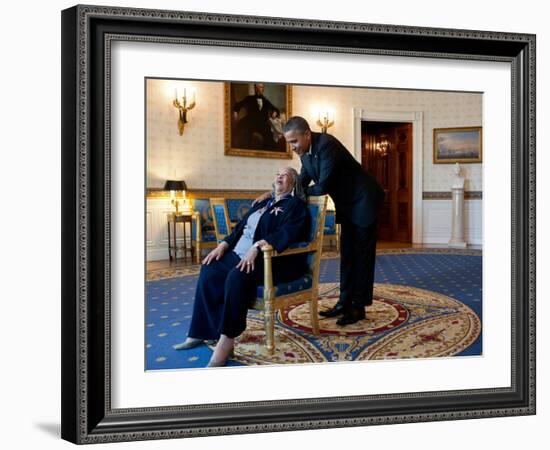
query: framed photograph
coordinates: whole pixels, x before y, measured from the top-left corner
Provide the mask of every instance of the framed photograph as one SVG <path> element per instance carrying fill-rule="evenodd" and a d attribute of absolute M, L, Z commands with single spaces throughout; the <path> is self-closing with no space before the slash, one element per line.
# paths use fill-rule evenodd
<path fill-rule="evenodd" d="M 291 116 L 292 100 L 292 91 L 291 86 L 273 83 L 253 82 L 244 83 L 226 82 L 224 88 L 225 144 L 225 155 L 290 159 L 292 156 L 284 138 L 282 128 L 287 118 Z"/>
<path fill-rule="evenodd" d="M 79 5 L 62 12 L 62 438 L 78 444 L 478 418 L 535 414 L 535 35 L 198 13 Z M 178 290 L 192 290 L 193 286 L 159 284 L 159 298 L 148 292 L 148 257 L 156 238 L 148 231 L 167 227 L 161 217 L 172 212 L 166 181 L 185 181 L 191 201 L 230 193 L 239 199 L 259 193 L 282 164 L 277 158 L 237 158 L 221 150 L 245 113 L 234 106 L 254 93 L 254 85 L 280 114 L 302 114 L 314 125 L 327 102 L 335 108 L 327 132 L 339 136 L 357 161 L 374 153 L 380 161 L 412 169 L 395 177 L 395 186 L 411 188 L 411 202 L 394 210 L 399 221 L 410 220 L 409 242 L 449 242 L 422 217 L 448 219 L 452 206 L 445 190 L 448 181 L 432 171 L 431 130 L 453 127 L 456 116 L 426 107 L 425 96 L 461 96 L 464 124 L 482 123 L 484 144 L 483 164 L 470 165 L 463 171 L 476 195 L 466 199 L 468 213 L 480 222 L 468 222 L 469 239 L 480 247 L 465 250 L 459 257 L 483 257 L 483 273 L 474 289 L 483 291 L 482 329 L 489 330 L 476 354 L 465 357 L 394 358 L 383 341 L 381 357 L 364 360 L 334 359 L 332 364 L 285 364 L 188 370 L 163 368 L 163 354 L 153 357 L 154 371 L 146 363 L 148 331 L 169 318 L 145 302 L 149 298 L 171 311 L 179 309 Z M 384 333 L 413 317 L 396 303 L 417 307 L 424 291 L 438 291 L 434 304 L 420 308 L 428 314 L 441 309 L 441 298 L 457 300 L 432 259 L 423 254 L 433 286 L 418 287 L 413 297 L 398 279 L 394 291 L 402 300 L 386 297 L 388 316 L 395 319 Z M 452 339 L 435 325 L 429 332 L 414 335 L 421 340 L 397 340 L 412 347 L 427 343 L 436 347 Z M 174 88 L 178 99 L 195 88 L 194 108 L 182 117 L 174 105 Z M 277 149 L 264 149 L 266 135 L 254 132 L 243 150 L 276 154 Z M 330 332 L 325 340 L 339 352 L 349 344 Z M 464 330 L 476 324 L 452 320 L 451 325 Z M 149 212 L 150 204 L 159 201 L 158 215 Z M 283 164 L 300 168 L 296 156 Z M 151 112 L 157 126 L 148 125 L 147 111 Z M 168 256 L 167 240 L 157 254 Z M 165 339 L 169 331 L 159 330 L 155 338 Z M 476 302 L 474 291 L 460 294 Z M 392 252 L 403 260 L 408 255 L 400 250 Z M 147 320 L 151 312 L 158 316 L 151 325 Z M 175 320 L 165 324 L 176 330 Z"/>
<path fill-rule="evenodd" d="M 482 288 L 482 229 L 475 221 L 481 217 L 483 198 L 468 199 L 471 218 L 468 240 L 472 248 L 465 250 L 447 248 L 445 254 L 429 253 L 433 263 L 429 284 L 418 283 L 422 272 L 411 267 L 409 274 L 391 270 L 396 263 L 409 264 L 407 257 L 418 258 L 414 267 L 430 268 L 422 263 L 423 255 L 409 247 L 419 222 L 411 216 L 393 220 L 392 213 L 408 203 L 417 214 L 416 198 L 424 193 L 415 193 L 410 179 L 413 168 L 410 163 L 423 149 L 413 141 L 417 132 L 410 123 L 356 119 L 353 131 L 361 145 L 348 148 L 386 191 L 388 200 L 379 215 L 379 244 L 372 307 L 367 308 L 367 319 L 346 327 L 338 326 L 338 318 L 312 319 L 308 295 L 315 298 L 317 311 L 331 309 L 341 294 L 338 271 L 340 234 L 333 214 L 325 214 L 324 235 L 312 240 L 314 246 L 326 243 L 319 258 L 311 257 L 307 271 L 296 271 L 296 280 L 316 272 L 323 273 L 311 287 L 293 291 L 282 285 L 277 290 L 284 290 L 284 301 L 274 318 L 273 332 L 278 342 L 270 355 L 265 337 L 266 313 L 264 299 L 248 298 L 256 306 L 246 311 L 246 327 L 235 339 L 233 356 L 225 362 L 228 367 L 245 367 L 350 362 L 483 356 L 484 327 L 482 321 L 485 294 Z M 146 222 L 145 367 L 146 371 L 193 369 L 206 369 L 215 344 L 184 345 L 186 337 L 195 333 L 212 333 L 207 340 L 215 341 L 216 332 L 195 324 L 204 322 L 196 306 L 201 301 L 223 293 L 221 280 L 210 280 L 211 272 L 198 263 L 245 218 L 255 198 L 270 189 L 282 162 L 223 157 L 220 153 L 220 123 L 208 120 L 230 82 L 172 78 L 147 78 L 145 92 L 146 116 Z M 301 106 L 296 113 L 308 117 L 315 140 L 322 138 L 322 125 L 314 121 L 324 114 L 321 105 L 333 108 L 333 123 L 326 133 L 349 120 L 345 115 L 352 101 L 357 105 L 384 101 L 386 108 L 405 103 L 414 108 L 423 107 L 426 114 L 436 111 L 449 116 L 449 122 L 473 115 L 482 120 L 483 94 L 476 92 L 457 92 L 425 91 L 302 84 L 285 86 L 294 92 Z M 187 202 L 193 202 L 186 219 L 180 215 L 177 232 L 166 235 L 167 224 L 174 221 L 164 186 L 173 173 L 180 174 L 185 180 Z M 189 92 L 196 104 L 183 137 L 173 130 L 177 114 L 169 118 L 170 100 L 167 92 Z M 461 280 L 460 287 L 432 269 L 456 258 L 454 276 Z M 469 196 L 482 190 L 482 171 L 468 172 Z M 180 243 L 178 258 L 165 258 L 170 238 Z M 200 236 L 185 241 L 186 229 L 201 230 Z M 205 285 L 218 284 L 217 288 L 205 295 Z M 434 171 L 426 169 L 425 180 L 433 179 Z M 224 166 L 224 172 L 216 173 L 211 168 L 218 165 Z M 447 305 L 436 314 L 432 307 L 443 304 Z M 378 143 L 387 140 L 386 155 Z M 308 100 L 314 97 L 324 99 L 316 104 Z M 298 158 L 288 162 L 298 169 Z M 252 108 L 258 108 L 254 95 Z M 427 225 L 425 235 L 433 234 Z M 225 301 L 213 302 L 221 307 Z M 400 202 L 393 201 L 399 193 Z"/>
<path fill-rule="evenodd" d="M 437 128 L 433 130 L 433 160 L 434 164 L 467 163 L 482 163 L 482 127 L 459 127 L 457 128 Z"/>

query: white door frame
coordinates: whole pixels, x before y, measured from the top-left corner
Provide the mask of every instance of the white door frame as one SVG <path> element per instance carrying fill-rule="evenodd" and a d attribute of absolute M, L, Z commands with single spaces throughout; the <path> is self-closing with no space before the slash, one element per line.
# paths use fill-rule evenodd
<path fill-rule="evenodd" d="M 361 121 L 384 122 L 399 122 L 412 123 L 413 129 L 413 155 L 412 159 L 413 183 L 413 208 L 412 239 L 413 243 L 420 244 L 423 242 L 423 214 L 422 210 L 423 200 L 423 113 L 420 111 L 401 112 L 389 111 L 375 111 L 359 108 L 354 108 L 353 113 L 354 123 L 353 127 L 354 139 L 354 157 L 361 163 Z"/>

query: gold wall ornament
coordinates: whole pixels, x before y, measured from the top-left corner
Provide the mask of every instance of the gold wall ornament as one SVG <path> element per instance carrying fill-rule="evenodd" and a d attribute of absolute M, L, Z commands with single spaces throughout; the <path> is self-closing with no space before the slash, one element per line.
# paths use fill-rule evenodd
<path fill-rule="evenodd" d="M 321 129 L 322 133 L 326 133 L 328 129 L 329 128 L 334 125 L 334 113 L 328 109 L 323 111 L 319 111 L 318 116 L 317 125 L 322 128 Z"/>
<path fill-rule="evenodd" d="M 177 90 L 175 88 L 175 97 L 173 101 L 173 106 L 178 108 L 179 115 L 177 124 L 178 128 L 178 132 L 180 136 L 182 136 L 186 125 L 188 121 L 187 113 L 196 106 L 195 92 L 193 91 L 191 95 L 191 99 L 189 103 L 188 102 L 186 88 L 184 88 L 184 92 L 181 103 L 178 99 Z"/>

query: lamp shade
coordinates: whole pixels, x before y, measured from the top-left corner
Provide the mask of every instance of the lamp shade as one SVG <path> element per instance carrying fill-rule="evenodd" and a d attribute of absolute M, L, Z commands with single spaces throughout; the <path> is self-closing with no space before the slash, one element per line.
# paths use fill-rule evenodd
<path fill-rule="evenodd" d="M 168 180 L 165 182 L 164 189 L 166 191 L 186 191 L 187 187 L 185 181 L 181 180 Z"/>

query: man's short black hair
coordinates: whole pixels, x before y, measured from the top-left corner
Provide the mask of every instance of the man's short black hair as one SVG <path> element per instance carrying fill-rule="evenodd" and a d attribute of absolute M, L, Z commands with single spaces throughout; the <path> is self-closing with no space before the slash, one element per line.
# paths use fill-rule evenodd
<path fill-rule="evenodd" d="M 299 133 L 303 134 L 307 131 L 311 131 L 308 123 L 303 117 L 299 116 L 294 116 L 289 119 L 283 127 L 283 133 L 291 131 L 295 131 Z"/>

